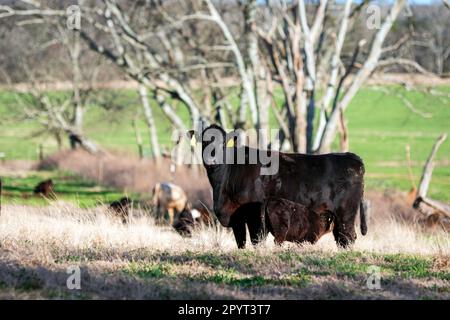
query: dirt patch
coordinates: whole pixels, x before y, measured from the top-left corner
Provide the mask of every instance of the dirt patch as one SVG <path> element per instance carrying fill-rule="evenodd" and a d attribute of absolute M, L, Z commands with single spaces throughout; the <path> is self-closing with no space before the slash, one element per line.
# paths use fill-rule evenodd
<path fill-rule="evenodd" d="M 29 171 L 35 169 L 37 164 L 35 161 L 27 160 L 3 160 L 1 161 L 0 162 L 0 175 L 4 175 L 6 173 L 11 173 L 11 172 L 17 175 L 20 175 L 25 174 Z"/>

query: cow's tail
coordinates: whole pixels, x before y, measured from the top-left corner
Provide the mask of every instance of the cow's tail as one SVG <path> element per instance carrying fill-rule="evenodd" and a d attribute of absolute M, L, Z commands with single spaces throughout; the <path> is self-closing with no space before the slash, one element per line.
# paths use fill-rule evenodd
<path fill-rule="evenodd" d="M 360 202 L 360 225 L 361 233 L 362 235 L 366 235 L 368 230 L 367 225 L 367 207 L 365 201 L 362 199 Z"/>

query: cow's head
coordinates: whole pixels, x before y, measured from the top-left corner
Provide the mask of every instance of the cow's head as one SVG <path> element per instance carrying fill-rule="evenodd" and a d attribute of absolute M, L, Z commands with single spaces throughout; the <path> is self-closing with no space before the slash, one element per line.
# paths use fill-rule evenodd
<path fill-rule="evenodd" d="M 230 226 L 230 218 L 240 206 L 246 203 L 255 201 L 255 196 L 259 196 L 260 192 L 255 192 L 255 179 L 257 179 L 258 171 L 251 167 L 242 167 L 242 165 L 227 163 L 227 142 L 230 146 L 229 140 L 230 136 L 233 141 L 236 137 L 233 133 L 227 134 L 219 125 L 211 125 L 203 130 L 201 135 L 193 131 L 188 132 L 190 137 L 195 137 L 196 141 L 202 143 L 202 157 L 204 166 L 207 172 L 208 178 L 213 190 L 214 212 L 222 225 L 226 227 Z M 236 144 L 232 144 L 235 149 Z M 245 176 L 246 179 L 240 179 Z"/>
<path fill-rule="evenodd" d="M 197 131 L 189 131 L 189 135 L 191 139 L 195 139 L 196 143 L 201 143 L 202 147 L 202 158 L 203 164 L 206 170 L 209 181 L 212 187 L 213 192 L 214 212 L 220 222 L 223 226 L 228 226 L 230 217 L 233 209 L 228 207 L 225 194 L 223 192 L 223 186 L 225 182 L 225 176 L 226 166 L 224 154 L 227 135 L 223 128 L 217 125 L 211 125 L 203 130 L 200 135 Z"/>

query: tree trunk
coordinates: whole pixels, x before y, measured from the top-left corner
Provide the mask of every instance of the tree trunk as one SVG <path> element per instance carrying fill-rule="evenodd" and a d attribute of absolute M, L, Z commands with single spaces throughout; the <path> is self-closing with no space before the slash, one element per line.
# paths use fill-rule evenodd
<path fill-rule="evenodd" d="M 344 11 L 339 30 L 334 51 L 331 60 L 331 72 L 326 92 L 321 104 L 320 109 L 320 115 L 319 124 L 316 133 L 316 135 L 313 146 L 313 150 L 317 150 L 320 144 L 321 137 L 326 124 L 326 113 L 331 102 L 335 94 L 338 77 L 339 66 L 341 53 L 347 32 L 349 16 L 350 16 L 352 0 L 346 0 Z"/>
<path fill-rule="evenodd" d="M 297 143 L 296 152 L 303 153 L 307 153 L 306 131 L 307 127 L 306 120 L 307 110 L 305 92 L 303 91 L 303 87 L 301 82 L 297 82 L 296 95 L 297 95 L 296 102 L 296 131 Z"/>
<path fill-rule="evenodd" d="M 324 130 L 318 152 L 323 153 L 330 152 L 332 144 L 336 135 L 337 126 L 339 119 L 340 110 L 344 111 L 365 81 L 376 67 L 382 51 L 382 46 L 387 35 L 401 10 L 406 2 L 406 0 L 396 0 L 392 6 L 384 22 L 374 38 L 369 55 L 363 66 L 354 77 L 353 81 L 340 102 L 336 106 L 332 112 Z"/>
<path fill-rule="evenodd" d="M 73 126 L 78 133 L 78 134 L 82 134 L 83 130 L 83 122 L 84 108 L 81 99 L 80 87 L 82 79 L 81 71 L 79 63 L 80 53 L 80 37 L 79 33 L 74 32 L 73 35 L 73 41 L 69 48 L 71 57 L 73 77 L 73 99 L 74 105 Z"/>
<path fill-rule="evenodd" d="M 347 126 L 343 112 L 340 112 L 339 130 L 340 138 L 340 151 L 343 152 L 348 152 L 349 150 L 349 146 L 348 131 Z"/>
<path fill-rule="evenodd" d="M 417 197 L 413 204 L 413 208 L 424 214 L 429 217 L 434 216 L 437 221 L 442 221 L 442 217 L 438 214 L 440 213 L 450 219 L 450 206 L 444 203 L 428 198 L 427 197 L 428 188 L 431 181 L 432 173 L 434 166 L 434 159 L 437 152 L 440 146 L 447 138 L 447 134 L 442 134 L 437 140 L 434 145 L 430 154 L 426 162 L 424 167 L 422 176 L 417 193 Z"/>
<path fill-rule="evenodd" d="M 212 20 L 218 25 L 227 41 L 231 51 L 235 57 L 237 69 L 241 79 L 242 85 L 241 95 L 245 94 L 250 110 L 251 114 L 251 118 L 254 126 L 256 126 L 258 119 L 258 111 L 256 98 L 254 88 L 253 79 L 249 76 L 248 69 L 245 62 L 241 52 L 233 36 L 228 27 L 215 7 L 211 0 L 206 0 L 207 5 L 209 9 Z"/>
<path fill-rule="evenodd" d="M 143 151 L 143 147 L 142 138 L 138 128 L 136 119 L 133 119 L 132 123 L 135 133 L 136 143 L 138 147 L 138 152 L 140 160 L 141 158 L 142 160 L 144 156 Z"/>
<path fill-rule="evenodd" d="M 306 149 L 307 153 L 311 153 L 313 150 L 313 135 L 314 127 L 315 105 L 315 93 L 313 89 L 310 93 L 309 101 L 307 110 L 306 121 Z"/>
<path fill-rule="evenodd" d="M 158 162 L 161 156 L 160 146 L 158 141 L 157 130 L 154 120 L 153 114 L 148 100 L 147 89 L 143 84 L 139 84 L 139 89 L 138 89 L 147 125 L 149 130 L 150 136 L 150 140 L 153 156 Z"/>
<path fill-rule="evenodd" d="M 169 120 L 177 129 L 182 131 L 186 133 L 187 129 L 183 122 L 176 113 L 171 106 L 167 103 L 166 98 L 159 90 L 155 89 L 153 92 L 154 99 L 156 100 L 162 110 Z"/>
<path fill-rule="evenodd" d="M 267 75 L 264 67 L 261 63 L 259 46 L 258 45 L 258 36 L 256 31 L 257 0 L 252 0 L 247 3 L 244 10 L 245 22 L 245 30 L 248 47 L 247 48 L 247 54 L 251 64 L 251 68 L 247 71 L 251 73 L 251 77 L 253 80 L 253 85 L 254 94 L 256 99 L 257 117 L 256 129 L 258 130 L 259 147 L 266 149 L 269 141 L 268 137 L 269 123 L 269 113 L 270 99 L 267 88 L 267 83 L 265 79 Z"/>

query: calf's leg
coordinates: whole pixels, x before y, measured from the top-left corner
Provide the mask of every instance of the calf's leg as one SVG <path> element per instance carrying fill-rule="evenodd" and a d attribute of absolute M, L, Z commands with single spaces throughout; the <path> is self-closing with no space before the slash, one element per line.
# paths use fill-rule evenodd
<path fill-rule="evenodd" d="M 173 225 L 174 219 L 174 210 L 173 208 L 169 208 L 168 210 L 169 220 L 169 225 Z"/>

